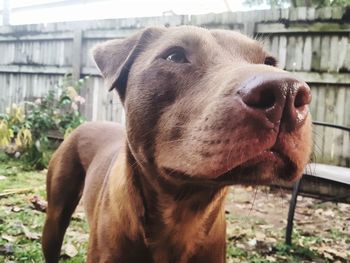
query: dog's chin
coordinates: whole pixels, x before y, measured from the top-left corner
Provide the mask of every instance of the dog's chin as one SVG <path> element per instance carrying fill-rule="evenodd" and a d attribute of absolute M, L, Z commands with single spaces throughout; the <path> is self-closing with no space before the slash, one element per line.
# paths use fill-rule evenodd
<path fill-rule="evenodd" d="M 270 150 L 266 150 L 258 155 L 253 157 L 247 161 L 233 168 L 227 172 L 217 177 L 212 181 L 214 181 L 226 184 L 261 185 L 271 184 L 272 182 L 281 180 L 286 181 L 293 181 L 299 176 L 298 171 L 300 170 L 296 164 L 287 156 L 283 154 L 276 151 Z"/>

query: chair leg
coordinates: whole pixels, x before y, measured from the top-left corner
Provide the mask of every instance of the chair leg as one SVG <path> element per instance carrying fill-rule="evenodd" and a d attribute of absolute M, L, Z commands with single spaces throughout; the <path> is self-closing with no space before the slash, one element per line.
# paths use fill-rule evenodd
<path fill-rule="evenodd" d="M 289 209 L 287 222 L 286 235 L 285 242 L 287 245 L 291 245 L 292 234 L 293 226 L 294 215 L 297 202 L 297 198 L 299 191 L 300 186 L 302 179 L 301 177 L 294 185 L 293 188 L 292 197 L 291 197 Z"/>

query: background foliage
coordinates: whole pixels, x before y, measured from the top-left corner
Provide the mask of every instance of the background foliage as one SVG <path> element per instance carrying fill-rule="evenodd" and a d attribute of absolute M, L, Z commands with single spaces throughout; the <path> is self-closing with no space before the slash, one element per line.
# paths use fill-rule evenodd
<path fill-rule="evenodd" d="M 52 152 L 57 145 L 53 142 L 49 143 L 49 132 L 52 131 L 58 133 L 58 138 L 61 134 L 63 137 L 68 136 L 71 131 L 85 121 L 79 111 L 79 107 L 85 103 L 85 99 L 78 94 L 83 87 L 86 78 L 75 82 L 72 78 L 67 76 L 59 86 L 38 98 L 34 102 L 24 101 L 18 104 L 13 104 L 7 108 L 6 113 L 0 115 L 0 148 L 5 151 L 8 155 L 16 158 L 20 158 L 32 168 L 41 169 L 46 167 L 49 161 Z"/>

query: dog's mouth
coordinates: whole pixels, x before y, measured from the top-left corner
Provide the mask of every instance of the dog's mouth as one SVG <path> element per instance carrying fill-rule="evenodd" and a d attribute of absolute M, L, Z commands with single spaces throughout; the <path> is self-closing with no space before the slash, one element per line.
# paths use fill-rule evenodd
<path fill-rule="evenodd" d="M 235 167 L 214 179 L 213 180 L 218 182 L 222 182 L 242 184 L 267 184 L 277 180 L 292 181 L 296 176 L 297 170 L 297 166 L 291 159 L 291 158 L 279 151 L 274 149 L 267 149 L 255 156 L 241 164 Z"/>
<path fill-rule="evenodd" d="M 254 185 L 260 185 L 269 184 L 275 180 L 291 181 L 296 178 L 298 169 L 297 165 L 293 162 L 289 156 L 273 148 L 271 149 L 267 149 L 254 156 L 241 164 L 222 174 L 210 179 L 206 177 L 198 175 L 191 175 L 169 168 L 164 169 L 165 173 L 173 178 L 189 181 L 193 181 L 203 183 L 230 185 L 231 184 Z"/>

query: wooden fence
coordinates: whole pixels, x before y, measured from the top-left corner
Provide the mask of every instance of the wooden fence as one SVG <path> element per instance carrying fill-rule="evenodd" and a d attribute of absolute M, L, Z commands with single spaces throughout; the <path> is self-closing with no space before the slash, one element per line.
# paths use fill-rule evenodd
<path fill-rule="evenodd" d="M 186 16 L 171 16 L 75 22 L 0 27 L 0 112 L 3 112 L 8 105 L 41 96 L 50 89 L 54 89 L 62 80 L 64 74 L 70 73 L 77 77 L 90 76 L 83 95 L 87 100 L 83 112 L 88 120 L 102 120 L 123 121 L 123 112 L 116 94 L 107 92 L 89 55 L 89 50 L 97 43 L 114 38 L 123 38 L 140 29 L 149 26 L 175 26 L 188 24 L 212 28 L 220 28 L 238 30 L 263 40 L 265 45 L 279 60 L 279 66 L 306 80 L 312 88 L 313 98 L 311 109 L 314 120 L 350 126 L 350 12 L 344 8 L 326 8 L 318 9 L 302 7 L 293 9 L 282 9 Z M 349 134 L 343 133 L 326 128 L 320 129 L 315 129 L 318 160 L 350 166 L 350 155 Z"/>

